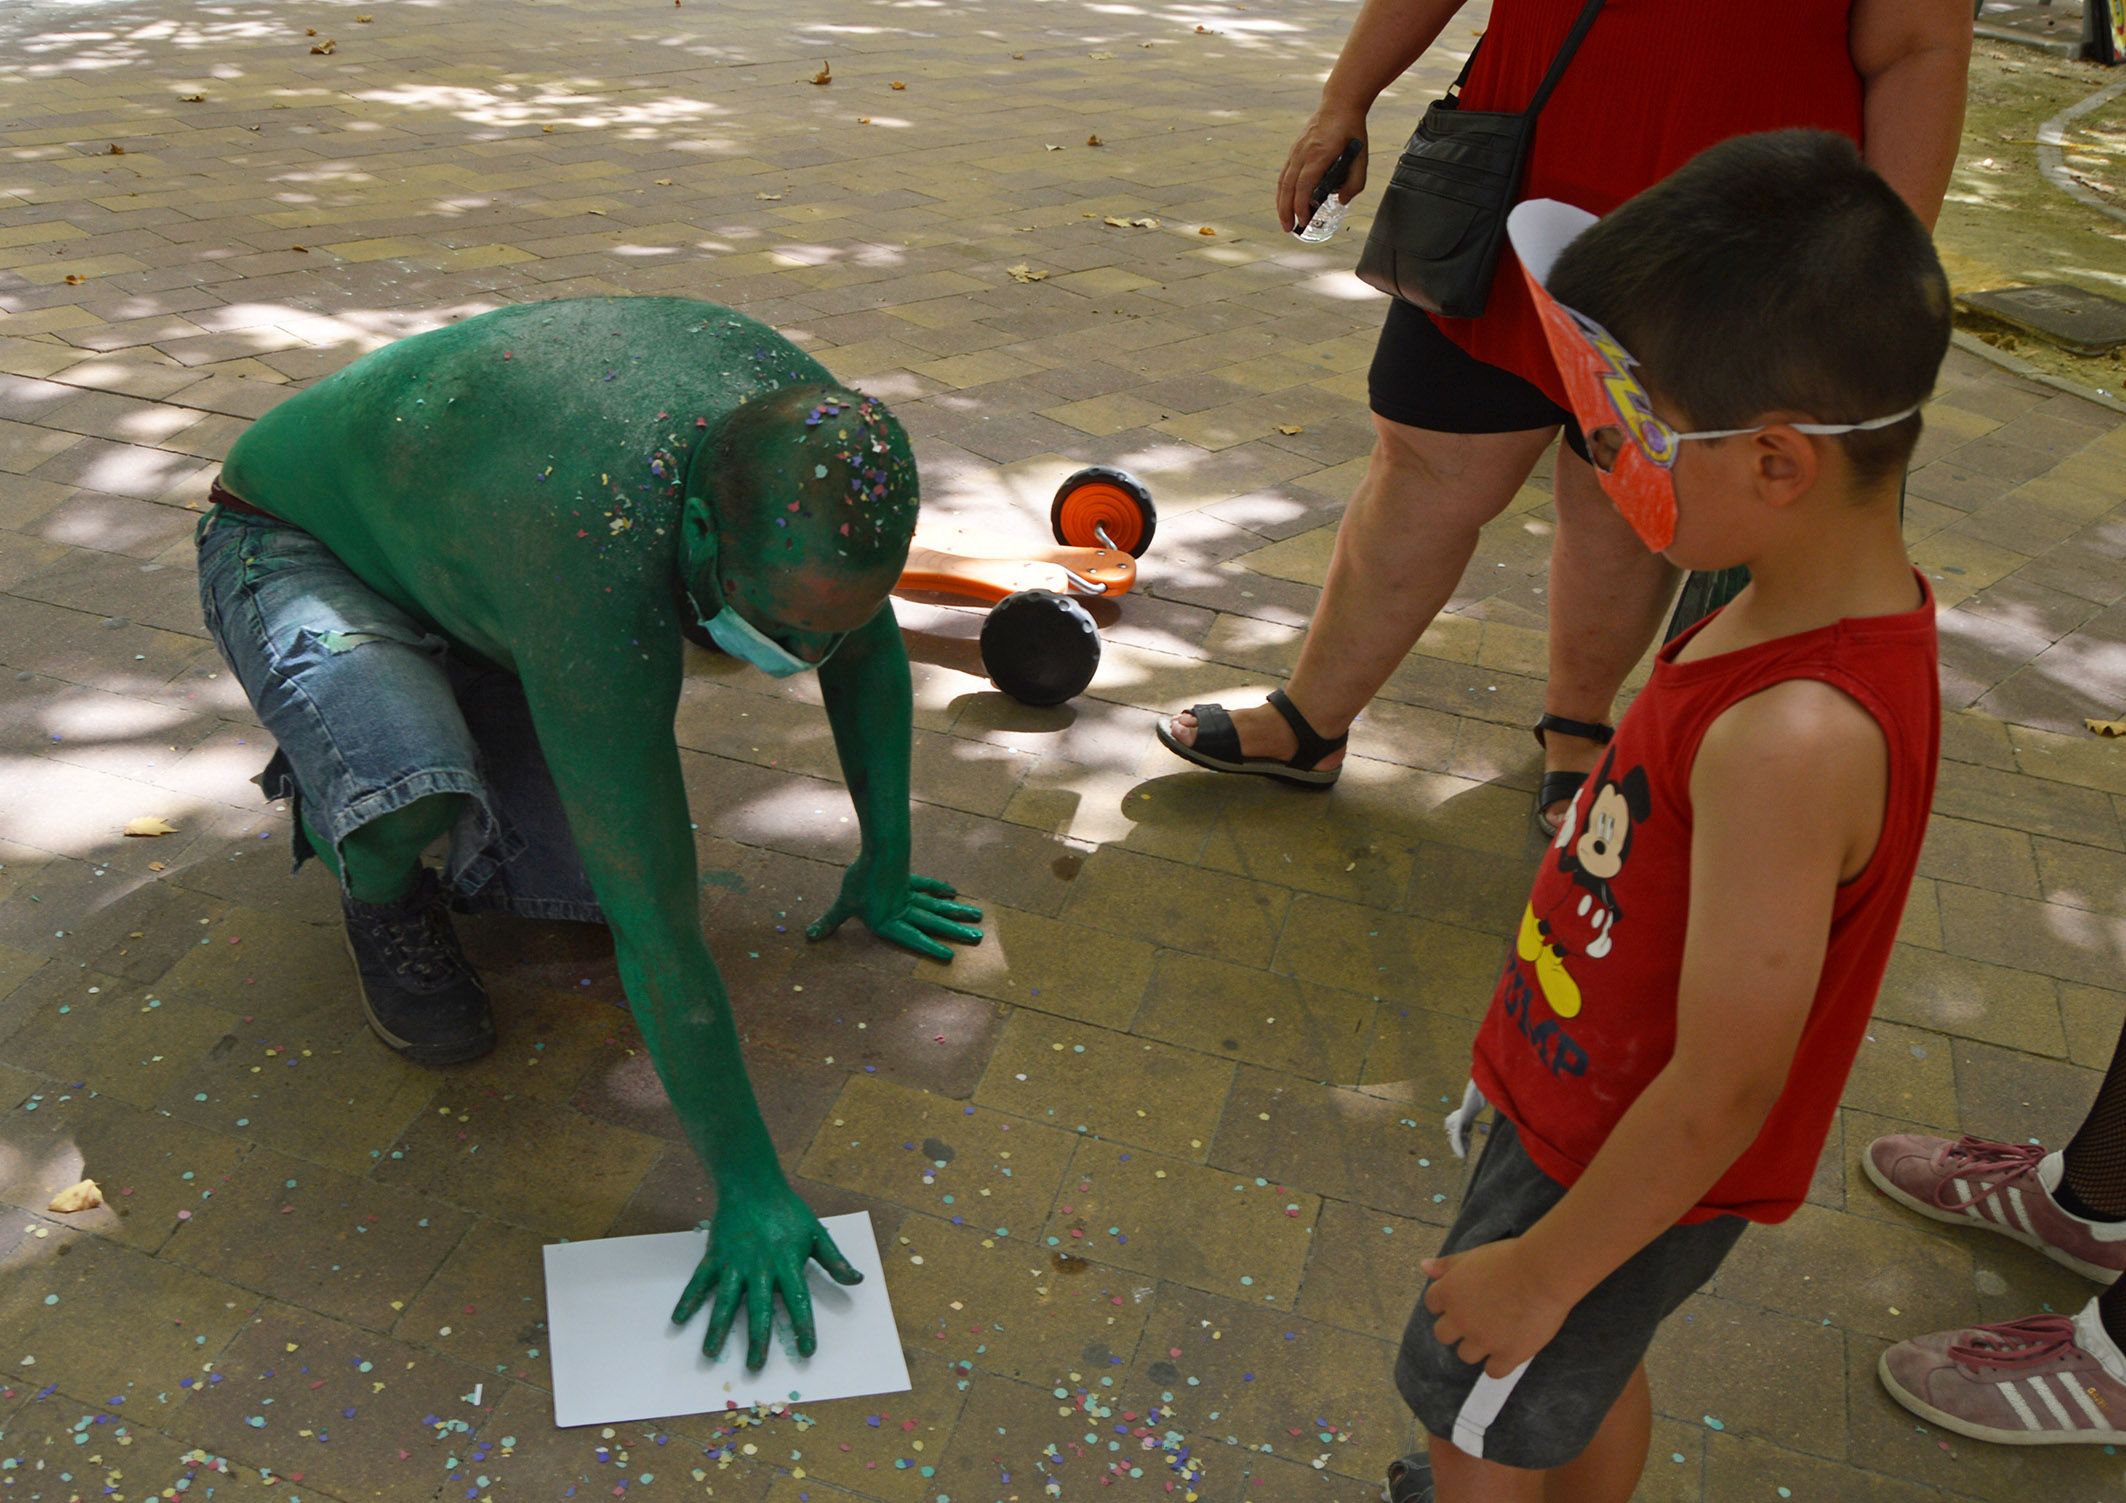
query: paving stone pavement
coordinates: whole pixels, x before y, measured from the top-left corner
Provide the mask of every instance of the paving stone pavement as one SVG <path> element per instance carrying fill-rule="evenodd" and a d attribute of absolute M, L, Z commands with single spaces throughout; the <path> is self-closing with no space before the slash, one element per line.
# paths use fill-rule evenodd
<path fill-rule="evenodd" d="M 1541 475 L 1494 526 L 1455 601 L 1358 729 L 1348 777 L 1327 799 L 1191 775 L 1152 742 L 1155 713 L 1286 673 L 1369 439 L 1363 380 L 1381 304 L 1346 274 L 1356 239 L 1300 248 L 1266 222 L 1273 173 L 1353 10 L 1347 5 L 896 3 L 221 3 L 18 0 L 0 11 L 0 1089 L 0 1489 L 17 1498 L 231 1494 L 344 1503 L 650 1493 L 748 1500 L 1152 1496 L 1356 1503 L 1413 1435 L 1387 1374 L 1417 1268 L 1455 1212 L 1460 1175 L 1436 1128 L 1525 888 L 1551 510 Z M 815 694 L 696 657 L 679 722 L 701 833 L 704 911 L 784 1160 L 821 1211 L 869 1210 L 886 1249 L 914 1391 L 751 1422 L 712 1416 L 561 1433 L 551 1426 L 538 1248 L 551 1238 L 691 1228 L 713 1202 L 642 1057 L 601 935 L 478 920 L 463 927 L 496 992 L 504 1043 L 490 1060 L 445 1073 L 403 1066 L 358 1027 L 327 878 L 286 876 L 287 815 L 249 785 L 268 748 L 199 623 L 189 538 L 216 461 L 249 417 L 378 343 L 508 301 L 634 291 L 712 297 L 773 323 L 896 407 L 915 436 L 934 522 L 1036 539 L 1057 479 L 1087 462 L 1135 469 L 1163 507 L 1144 592 L 1105 608 L 1106 660 L 1088 697 L 1054 712 L 1004 702 L 979 678 L 971 613 L 904 605 L 917 664 L 916 855 L 989 909 L 988 941 L 940 967 L 847 934 L 816 948 L 796 937 L 854 847 Z M 2126 754 L 2080 722 L 2126 711 L 2126 449 L 2119 414 L 1955 354 L 1911 481 L 1910 538 L 1941 599 L 1948 713 L 1938 815 L 1893 970 L 1808 1208 L 1743 1248 L 1661 1338 L 1647 1499 L 2126 1497 L 2126 1457 L 1996 1450 L 1927 1433 L 1880 1395 L 1873 1360 L 1885 1341 L 1952 1323 L 2079 1306 L 2088 1290 L 2021 1248 L 1915 1222 L 1868 1189 L 1855 1155 L 1874 1134 L 1911 1127 L 2057 1140 L 2080 1119 L 2126 1008 Z M 1449 74 L 1445 51 L 1380 106 L 1385 135 Z M 86 1172 L 112 1205 L 60 1218 L 48 1197 Z M 122 838 L 146 814 L 176 834 Z"/>

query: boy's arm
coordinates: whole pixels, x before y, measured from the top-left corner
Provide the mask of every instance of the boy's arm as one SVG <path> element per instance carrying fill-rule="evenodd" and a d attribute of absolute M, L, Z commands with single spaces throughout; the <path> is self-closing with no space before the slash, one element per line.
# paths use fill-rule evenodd
<path fill-rule="evenodd" d="M 1501 1377 L 1546 1345 L 1577 1301 L 1692 1208 L 1752 1143 L 1783 1090 L 1818 986 L 1838 884 L 1864 866 L 1879 836 L 1887 771 L 1887 747 L 1872 717 L 1847 696 L 1821 682 L 1795 679 L 1732 706 L 1705 734 L 1693 767 L 1689 794 L 1694 812 L 1688 930 L 1679 990 L 1676 1047 L 1669 1063 L 1630 1107 L 1575 1185 L 1525 1236 L 1426 1263 L 1437 1338 Z"/>

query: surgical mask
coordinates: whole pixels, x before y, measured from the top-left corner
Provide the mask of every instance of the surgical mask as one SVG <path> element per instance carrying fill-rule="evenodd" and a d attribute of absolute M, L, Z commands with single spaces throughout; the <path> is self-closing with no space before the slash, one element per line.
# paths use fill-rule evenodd
<path fill-rule="evenodd" d="M 1544 284 L 1560 253 L 1597 218 L 1585 211 L 1553 200 L 1531 200 L 1518 205 L 1508 217 L 1509 234 L 1555 361 L 1564 380 L 1573 413 L 1587 441 L 1591 461 L 1615 506 L 1650 550 L 1663 551 L 1674 541 L 1677 511 L 1673 469 L 1685 443 L 1741 436 L 1772 426 L 1680 432 L 1653 413 L 1651 401 L 1634 371 L 1638 361 L 1603 326 L 1554 300 Z M 1833 435 L 1879 429 L 1903 421 L 1920 410 L 1916 405 L 1890 415 L 1856 423 L 1797 423 L 1786 425 L 1805 435 Z"/>
<path fill-rule="evenodd" d="M 815 669 L 820 665 L 800 658 L 766 635 L 727 604 L 713 616 L 701 620 L 701 624 L 724 652 L 778 679 L 790 677 Z M 700 612 L 689 594 L 689 602 L 700 620 Z"/>

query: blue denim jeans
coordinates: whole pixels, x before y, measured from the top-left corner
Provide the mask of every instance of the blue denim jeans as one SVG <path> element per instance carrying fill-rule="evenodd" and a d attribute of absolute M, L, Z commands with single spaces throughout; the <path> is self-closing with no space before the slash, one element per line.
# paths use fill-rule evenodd
<path fill-rule="evenodd" d="M 542 919 L 603 921 L 538 742 L 522 686 L 512 674 L 475 661 L 366 585 L 314 536 L 274 519 L 215 507 L 197 529 L 199 581 L 205 623 L 279 750 L 257 780 L 267 798 L 292 801 L 294 867 L 315 853 L 305 825 L 338 848 L 360 827 L 435 793 L 464 795 L 464 811 L 452 833 L 444 877 L 458 907 Z"/>

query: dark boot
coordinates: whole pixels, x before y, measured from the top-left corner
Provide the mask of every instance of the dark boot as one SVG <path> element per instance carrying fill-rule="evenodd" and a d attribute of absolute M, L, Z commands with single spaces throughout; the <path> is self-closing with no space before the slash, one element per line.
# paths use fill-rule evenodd
<path fill-rule="evenodd" d="M 391 1048 L 419 1064 L 440 1065 L 470 1061 L 493 1049 L 497 1038 L 485 987 L 463 955 L 446 911 L 446 898 L 433 871 L 424 866 L 411 893 L 395 904 L 366 904 L 342 892 L 348 947 L 356 967 L 366 1016 L 372 1030 Z"/>

